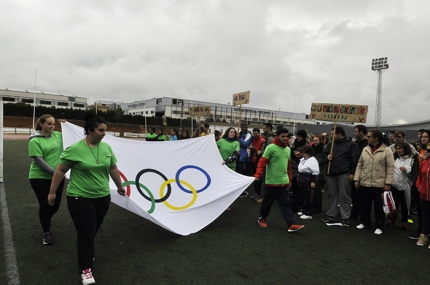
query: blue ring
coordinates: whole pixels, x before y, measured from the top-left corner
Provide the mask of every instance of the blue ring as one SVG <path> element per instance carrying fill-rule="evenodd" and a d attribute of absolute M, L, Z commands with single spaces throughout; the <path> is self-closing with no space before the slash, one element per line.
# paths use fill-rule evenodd
<path fill-rule="evenodd" d="M 177 186 L 184 192 L 192 194 L 192 192 L 191 191 L 186 189 L 181 185 L 179 181 L 180 181 L 179 177 L 183 170 L 190 168 L 192 168 L 196 169 L 200 171 L 205 175 L 207 179 L 207 183 L 206 184 L 202 189 L 198 190 L 195 191 L 198 193 L 199 193 L 205 190 L 209 187 L 211 183 L 211 179 L 208 173 L 203 169 L 197 166 L 191 165 L 188 165 L 181 167 L 177 172 L 175 176 Z"/>

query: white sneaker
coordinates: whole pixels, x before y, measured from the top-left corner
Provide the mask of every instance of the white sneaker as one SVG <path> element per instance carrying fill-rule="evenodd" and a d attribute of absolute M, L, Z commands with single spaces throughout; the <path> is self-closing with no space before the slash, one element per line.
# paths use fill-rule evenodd
<path fill-rule="evenodd" d="M 367 227 L 362 224 L 360 224 L 355 227 L 358 229 L 364 229 Z"/>
<path fill-rule="evenodd" d="M 81 280 L 83 285 L 94 284 L 95 284 L 95 280 L 92 274 L 91 268 L 90 268 L 83 270 L 81 276 Z"/>
<path fill-rule="evenodd" d="M 296 213 L 300 216 L 304 215 L 303 214 L 303 213 L 299 211 L 299 212 Z"/>
<path fill-rule="evenodd" d="M 376 229 L 374 233 L 374 234 L 379 235 L 380 235 L 384 232 L 380 229 Z"/>
<path fill-rule="evenodd" d="M 312 216 L 305 215 L 303 215 L 299 217 L 302 219 L 312 219 Z"/>

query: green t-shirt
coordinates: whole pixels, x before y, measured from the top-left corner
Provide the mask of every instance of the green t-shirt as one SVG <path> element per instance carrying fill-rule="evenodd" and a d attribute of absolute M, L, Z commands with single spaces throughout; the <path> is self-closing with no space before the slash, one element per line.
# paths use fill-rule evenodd
<path fill-rule="evenodd" d="M 28 146 L 29 157 L 42 157 L 45 162 L 55 170 L 60 160 L 60 156 L 63 150 L 62 136 L 61 132 L 54 131 L 50 137 L 39 136 L 30 139 Z M 51 180 L 53 175 L 44 171 L 33 161 L 30 166 L 29 179 L 46 179 Z"/>
<path fill-rule="evenodd" d="M 162 136 L 158 136 L 157 140 L 160 141 L 165 141 L 166 140 L 166 136 L 164 135 L 160 135 Z"/>
<path fill-rule="evenodd" d="M 146 136 L 146 140 L 155 140 L 157 136 L 157 135 L 156 133 L 152 133 L 151 135 L 151 133 L 147 133 Z"/>
<path fill-rule="evenodd" d="M 266 147 L 263 157 L 269 160 L 266 166 L 266 175 L 265 184 L 273 184 L 278 185 L 282 184 L 286 184 L 290 183 L 287 170 L 288 162 L 291 157 L 291 149 L 288 147 L 281 147 L 277 145 L 272 143 Z"/>
<path fill-rule="evenodd" d="M 231 156 L 232 155 L 234 151 L 240 151 L 240 145 L 238 141 L 231 141 L 231 142 L 223 138 L 219 140 L 218 139 L 217 143 L 222 159 L 224 160 Z M 236 161 L 234 161 L 226 164 L 229 168 L 235 171 L 236 167 Z"/>
<path fill-rule="evenodd" d="M 110 192 L 109 182 L 110 176 L 110 167 L 116 164 L 117 160 L 110 146 L 106 143 L 102 142 L 101 141 L 97 147 L 90 147 L 82 140 L 81 140 L 69 146 L 62 154 L 60 160 L 60 164 L 64 165 L 71 166 L 70 180 L 67 189 L 67 195 L 73 197 L 98 198 L 107 196 Z M 99 164 L 96 163 L 98 159 Z"/>

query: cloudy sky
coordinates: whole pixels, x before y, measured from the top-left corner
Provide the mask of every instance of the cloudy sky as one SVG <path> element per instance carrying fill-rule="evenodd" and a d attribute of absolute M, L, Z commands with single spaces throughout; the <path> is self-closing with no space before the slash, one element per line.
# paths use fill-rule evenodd
<path fill-rule="evenodd" d="M 110 100 L 127 102 L 165 96 L 222 103 L 230 103 L 233 93 L 251 90 L 251 103 L 247 106 L 304 113 L 309 113 L 311 102 L 320 102 L 369 105 L 368 123 L 374 123 L 377 86 L 377 73 L 371 70 L 372 58 L 388 57 L 390 67 L 383 75 L 382 94 L 382 125 L 429 120 L 428 104 L 430 95 L 430 36 L 430 1 L 311 0 L 303 1 L 220 0 L 206 1 L 86 0 L 2 0 L 0 6 L 0 88 L 34 90 L 36 69 L 36 90 L 73 94 L 95 100 Z"/>

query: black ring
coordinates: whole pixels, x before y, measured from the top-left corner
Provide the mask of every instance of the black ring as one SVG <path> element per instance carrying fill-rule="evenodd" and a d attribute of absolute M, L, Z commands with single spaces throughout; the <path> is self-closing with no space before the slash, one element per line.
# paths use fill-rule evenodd
<path fill-rule="evenodd" d="M 139 184 L 139 180 L 141 175 L 147 172 L 151 172 L 155 173 L 159 175 L 166 181 L 168 180 L 166 176 L 159 171 L 154 169 L 151 169 L 147 168 L 149 169 L 144 169 L 139 172 L 136 177 L 135 181 L 135 185 L 140 194 L 147 200 L 152 202 L 151 198 L 146 195 L 141 189 Z M 169 184 L 167 184 L 167 188 L 168 187 L 166 195 L 162 198 L 158 199 L 154 199 L 155 203 L 159 203 L 164 201 L 168 199 L 171 193 L 171 185 Z"/>

